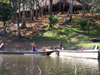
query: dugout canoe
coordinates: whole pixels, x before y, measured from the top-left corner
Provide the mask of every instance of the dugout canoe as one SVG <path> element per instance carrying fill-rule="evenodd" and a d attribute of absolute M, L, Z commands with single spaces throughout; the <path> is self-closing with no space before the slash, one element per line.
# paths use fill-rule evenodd
<path fill-rule="evenodd" d="M 59 51 L 59 56 L 62 56 L 73 57 L 86 58 L 99 59 L 100 57 L 100 52 L 97 50 L 61 50 L 63 51 Z"/>
<path fill-rule="evenodd" d="M 3 50 L 5 51 L 0 51 L 0 54 L 23 54 L 21 55 L 30 54 L 34 54 L 45 55 L 49 55 L 54 52 L 60 52 L 58 51 L 20 51 L 8 50 Z"/>
<path fill-rule="evenodd" d="M 95 43 L 91 50 L 59 50 L 59 56 L 73 57 L 86 58 L 99 59 L 100 59 L 100 53 L 99 48 Z M 53 55 L 57 53 L 55 53 L 50 54 Z"/>

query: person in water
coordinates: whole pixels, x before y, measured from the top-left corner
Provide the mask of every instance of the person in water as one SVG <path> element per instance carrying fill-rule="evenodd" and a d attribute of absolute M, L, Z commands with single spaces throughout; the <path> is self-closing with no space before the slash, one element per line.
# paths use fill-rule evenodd
<path fill-rule="evenodd" d="M 31 42 L 32 48 L 33 51 L 37 51 L 37 50 L 34 40 L 32 44 Z"/>
<path fill-rule="evenodd" d="M 62 41 L 60 43 L 60 50 L 62 50 L 63 46 Z"/>
<path fill-rule="evenodd" d="M 0 46 L 0 50 L 4 50 L 4 47 L 5 43 L 2 43 Z"/>
<path fill-rule="evenodd" d="M 54 50 L 57 50 L 57 45 L 55 43 Z"/>

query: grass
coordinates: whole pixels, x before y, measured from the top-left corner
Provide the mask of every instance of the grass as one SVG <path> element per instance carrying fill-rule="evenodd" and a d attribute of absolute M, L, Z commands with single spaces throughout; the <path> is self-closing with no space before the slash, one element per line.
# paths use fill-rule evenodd
<path fill-rule="evenodd" d="M 49 24 L 44 25 L 43 28 L 43 29 L 39 35 L 33 38 L 30 38 L 31 41 L 36 40 L 34 41 L 39 41 L 43 39 L 49 41 L 51 40 L 56 41 L 63 41 L 63 44 L 64 48 L 69 49 L 79 49 L 84 47 L 85 48 L 92 48 L 94 44 L 98 44 L 96 45 L 100 46 L 100 42 L 90 42 L 92 43 L 88 42 L 90 43 L 86 42 L 91 38 L 98 37 L 100 36 L 99 31 L 100 33 L 100 28 L 96 27 L 90 26 L 89 32 L 88 34 L 88 30 L 85 30 L 85 34 L 84 31 L 80 29 L 80 25 L 78 25 L 78 21 L 81 20 L 76 18 L 74 20 L 73 18 L 71 22 L 67 22 L 65 25 L 61 25 L 57 24 L 52 27 L 54 28 L 50 28 L 49 25 Z M 70 40 L 70 42 L 67 41 L 68 38 L 75 34 L 79 33 L 77 34 L 84 34 L 81 36 L 77 37 Z M 66 26 L 68 29 L 69 30 L 64 29 Z M 98 24 L 100 23 L 99 21 Z"/>
<path fill-rule="evenodd" d="M 95 22 L 100 25 L 100 21 Z"/>
<path fill-rule="evenodd" d="M 97 46 L 100 47 L 100 42 L 90 42 L 92 43 L 88 42 L 90 43 L 86 42 L 82 42 L 78 41 L 79 42 L 74 42 L 70 41 L 72 42 L 67 43 L 69 42 L 64 43 L 63 47 L 66 49 L 70 49 L 68 50 L 74 49 L 72 50 L 76 49 L 74 50 L 81 49 L 83 48 L 84 49 L 92 49 L 93 45 L 95 44 L 99 45 Z"/>
<path fill-rule="evenodd" d="M 31 37 L 30 36 L 29 41 L 33 42 L 31 41 L 39 42 L 42 38 L 42 36 L 37 36 L 35 37 Z"/>

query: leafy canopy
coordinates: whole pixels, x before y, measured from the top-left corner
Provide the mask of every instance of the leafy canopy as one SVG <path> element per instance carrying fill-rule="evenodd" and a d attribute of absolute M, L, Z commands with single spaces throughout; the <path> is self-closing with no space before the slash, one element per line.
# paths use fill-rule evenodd
<path fill-rule="evenodd" d="M 6 3 L 0 3 L 0 20 L 4 22 L 4 21 L 8 21 L 11 17 L 12 8 L 11 5 L 10 5 Z"/>

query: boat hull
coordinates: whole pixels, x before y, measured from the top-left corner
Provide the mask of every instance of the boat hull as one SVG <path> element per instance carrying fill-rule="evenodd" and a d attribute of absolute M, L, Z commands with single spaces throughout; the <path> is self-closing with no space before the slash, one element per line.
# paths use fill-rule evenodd
<path fill-rule="evenodd" d="M 33 51 L 35 52 L 31 51 L 0 51 L 0 54 L 19 54 L 23 55 L 28 54 L 34 54 L 45 55 L 49 55 L 54 52 L 56 51 Z"/>
<path fill-rule="evenodd" d="M 99 58 L 99 51 L 97 50 L 65 50 L 67 51 L 64 50 L 59 52 L 59 56 L 65 56 L 74 57 L 87 58 L 91 58 L 95 59 Z"/>

